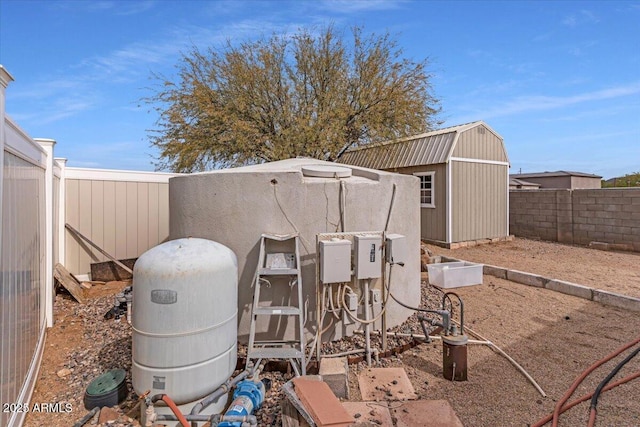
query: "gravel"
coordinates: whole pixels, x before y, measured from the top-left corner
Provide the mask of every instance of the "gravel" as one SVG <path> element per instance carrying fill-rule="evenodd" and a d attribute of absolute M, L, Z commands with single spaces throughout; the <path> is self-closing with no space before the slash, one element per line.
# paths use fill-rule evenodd
<path fill-rule="evenodd" d="M 420 399 L 447 399 L 466 426 L 520 426 L 531 424 L 552 411 L 556 400 L 566 391 L 576 376 L 592 363 L 638 335 L 640 318 L 637 314 L 542 289 L 527 287 L 485 275 L 483 285 L 456 290 L 465 300 L 465 323 L 503 348 L 535 378 L 548 394 L 544 398 L 503 358 L 484 346 L 469 346 L 469 382 L 452 382 L 443 380 L 441 370 L 441 344 L 435 342 L 411 347 L 412 338 L 389 338 L 389 347 L 407 347 L 403 353 L 380 359 L 380 366 L 404 367 Z M 128 284 L 113 282 L 92 287 L 86 304 L 79 304 L 67 294 L 57 294 L 54 307 L 56 323 L 48 332 L 43 359 L 31 403 L 49 403 L 70 404 L 71 412 L 30 412 L 26 420 L 25 427 L 66 427 L 72 425 L 86 414 L 82 400 L 84 392 L 91 380 L 110 369 L 126 369 L 126 381 L 131 391 L 131 326 L 124 320 L 104 320 L 104 315 L 113 305 L 113 296 Z M 584 284 L 601 285 L 603 281 L 592 279 L 593 267 L 581 269 L 583 264 L 596 259 L 595 265 L 606 260 L 606 271 L 623 271 L 622 276 L 612 276 L 606 286 L 620 285 L 622 290 L 638 281 L 637 266 L 629 264 L 629 256 L 638 261 L 637 255 L 608 253 L 569 246 L 516 240 L 513 247 L 502 244 L 495 261 L 491 259 L 493 249 L 484 248 L 455 251 L 432 249 L 435 253 L 515 268 L 526 272 L 528 267 L 542 269 L 537 259 L 542 257 L 552 273 L 566 271 L 564 279 Z M 604 393 L 599 402 L 598 425 L 640 426 L 640 380 Z M 272 387 L 257 415 L 261 426 L 277 426 L 281 424 L 280 403 L 282 385 L 292 377 L 291 373 L 264 372 L 262 377 L 271 379 Z M 138 426 L 138 422 L 125 415 L 137 402 L 132 390 L 127 399 L 116 409 L 120 417 L 113 422 L 97 424 L 97 416 L 86 425 L 115 426 Z M 323 345 L 322 351 L 329 354 L 362 347 L 365 338 L 357 335 Z M 578 406 L 562 416 L 560 425 L 586 425 L 588 402 Z M 595 371 L 574 396 L 579 396 L 594 389 L 597 384 L 620 359 L 618 358 Z M 431 308 L 438 306 L 442 294 L 432 287 L 423 283 L 421 303 Z M 351 400 L 360 400 L 356 376 L 367 366 L 364 362 L 350 364 Z M 393 329 L 397 332 L 422 334 L 415 313 L 403 324 Z M 617 378 L 640 369 L 640 361 L 634 360 Z M 380 348 L 380 338 L 372 335 L 373 348 Z"/>

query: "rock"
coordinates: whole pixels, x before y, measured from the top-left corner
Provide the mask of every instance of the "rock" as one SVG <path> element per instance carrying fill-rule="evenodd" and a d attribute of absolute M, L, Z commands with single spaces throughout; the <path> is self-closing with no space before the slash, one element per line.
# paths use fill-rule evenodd
<path fill-rule="evenodd" d="M 101 424 L 106 423 L 110 421 L 114 421 L 118 419 L 119 417 L 119 413 L 113 409 L 108 407 L 104 407 L 100 409 L 100 414 L 98 422 Z"/>
<path fill-rule="evenodd" d="M 63 378 L 71 374 L 72 371 L 71 370 L 67 368 L 63 368 L 57 372 L 57 376 L 60 378 Z"/>

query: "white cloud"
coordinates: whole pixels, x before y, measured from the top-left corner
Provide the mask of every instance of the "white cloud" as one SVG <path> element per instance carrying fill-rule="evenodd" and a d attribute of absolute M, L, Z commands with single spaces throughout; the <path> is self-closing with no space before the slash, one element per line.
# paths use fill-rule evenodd
<path fill-rule="evenodd" d="M 617 98 L 632 95 L 640 94 L 640 81 L 623 86 L 619 86 L 581 94 L 562 97 L 558 96 L 534 95 L 517 97 L 492 110 L 486 110 L 481 114 L 485 118 L 504 116 L 531 111 L 541 111 L 554 109 L 582 103 Z"/>
<path fill-rule="evenodd" d="M 570 15 L 564 18 L 562 22 L 565 26 L 572 28 L 583 25 L 598 23 L 600 20 L 594 13 L 588 10 L 580 10 L 578 13 Z"/>

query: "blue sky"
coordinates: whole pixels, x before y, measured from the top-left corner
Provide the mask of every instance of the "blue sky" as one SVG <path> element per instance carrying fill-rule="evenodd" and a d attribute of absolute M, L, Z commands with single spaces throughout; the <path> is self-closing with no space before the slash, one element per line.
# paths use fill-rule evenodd
<path fill-rule="evenodd" d="M 55 156 L 68 158 L 69 166 L 153 171 L 153 158 L 158 153 L 148 144 L 148 129 L 154 128 L 155 114 L 140 99 L 151 94 L 152 72 L 173 76 L 181 53 L 195 47 L 220 46 L 226 40 L 245 41 L 259 36 L 294 32 L 303 27 L 333 24 L 348 35 L 350 26 L 362 25 L 366 32 L 391 32 L 407 56 L 417 61 L 429 57 L 435 95 L 441 99 L 443 127 L 483 119 L 504 138 L 514 173 L 562 170 L 583 171 L 609 177 L 640 171 L 640 1 L 384 1 L 380 0 L 308 1 L 46 1 L 0 0 L 0 62 L 15 78 L 7 90 L 6 111 L 30 136 L 56 139 Z"/>

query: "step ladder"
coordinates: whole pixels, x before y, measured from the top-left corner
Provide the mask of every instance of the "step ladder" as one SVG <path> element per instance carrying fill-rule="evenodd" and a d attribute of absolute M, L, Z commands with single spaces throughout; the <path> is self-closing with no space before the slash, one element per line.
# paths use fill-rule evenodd
<path fill-rule="evenodd" d="M 262 234 L 261 238 L 258 264 L 256 271 L 247 358 L 247 364 L 257 359 L 256 366 L 264 359 L 278 359 L 289 360 L 297 376 L 306 375 L 304 325 L 304 317 L 302 300 L 302 280 L 300 264 L 299 239 L 298 234 L 281 235 L 271 234 Z M 256 326 L 258 320 L 268 322 L 270 316 L 285 316 L 291 318 L 297 318 L 298 323 L 295 340 L 255 340 Z M 260 294 L 261 286 L 283 286 L 282 282 L 286 283 L 288 278 L 289 294 L 289 303 L 298 305 L 280 306 L 266 305 L 260 302 Z M 291 252 L 275 252 L 273 246 L 281 248 L 286 247 Z M 297 300 L 293 299 L 294 286 Z"/>

